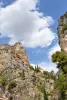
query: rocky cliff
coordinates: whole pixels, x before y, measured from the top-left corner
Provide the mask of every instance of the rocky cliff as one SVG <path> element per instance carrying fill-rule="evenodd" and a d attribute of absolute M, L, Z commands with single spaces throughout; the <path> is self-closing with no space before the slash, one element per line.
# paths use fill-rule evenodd
<path fill-rule="evenodd" d="M 59 21 L 58 24 L 59 22 L 58 29 L 59 42 L 61 48 L 66 54 L 67 52 L 67 12 L 59 18 Z"/>
<path fill-rule="evenodd" d="M 58 100 L 59 96 L 59 93 L 58 88 L 54 87 L 56 86 L 55 81 L 56 83 L 56 79 L 55 74 L 46 72 L 39 68 L 40 69 L 37 69 L 38 67 L 36 69 L 31 66 L 29 62 L 28 57 L 26 53 L 26 52 L 22 46 L 22 44 L 20 43 L 16 43 L 16 44 L 12 46 L 8 45 L 1 45 L 0 48 L 0 100 L 54 100 Z M 59 43 L 61 47 L 62 51 L 65 51 L 63 52 L 67 53 L 67 11 L 65 14 L 60 17 L 58 27 L 58 31 Z M 48 99 L 47 98 L 46 96 L 48 96 Z"/>
<path fill-rule="evenodd" d="M 16 44 L 12 46 L 8 45 L 1 45 L 0 48 L 0 100 L 45 100 L 44 95 L 45 97 L 44 91 L 45 93 L 45 89 L 48 96 L 49 100 L 55 100 L 53 99 L 57 96 L 53 96 L 54 88 L 54 80 L 55 76 L 54 78 L 51 73 L 46 72 L 42 72 L 39 70 L 33 70 L 35 69 L 31 66 L 30 66 L 28 58 L 26 53 L 21 43 L 16 43 Z"/>
<path fill-rule="evenodd" d="M 20 62 L 22 66 L 23 63 L 23 65 L 28 66 L 29 64 L 28 58 L 24 49 L 25 48 L 23 48 L 21 43 L 16 43 L 16 44 L 12 46 L 8 45 L 1 45 L 0 48 L 0 69 L 1 71 L 4 67 L 5 68 L 9 66 L 14 66 L 12 65 L 17 66 Z"/>
<path fill-rule="evenodd" d="M 58 94 L 59 99 L 58 100 L 61 100 L 62 99 L 62 100 L 67 100 L 67 12 L 64 14 L 59 18 L 59 21 L 58 21 L 58 37 L 59 37 L 59 44 L 61 48 L 61 52 L 59 53 L 60 54 L 55 56 L 57 58 L 59 57 L 59 59 L 57 59 L 57 61 L 58 63 L 57 63 L 57 66 L 59 70 L 59 78 L 58 78 L 59 83 L 61 84 L 59 86 L 60 88 L 58 88 L 59 89 L 59 94 Z M 57 52 L 56 54 L 58 54 Z M 64 77 L 62 77 L 63 75 Z M 62 78 L 60 78 L 61 76 Z M 62 80 L 60 81 L 60 79 Z M 66 83 L 66 86 L 65 86 Z M 63 93 L 64 90 L 64 93 Z M 63 81 L 61 82 L 61 81 Z M 64 56 L 63 56 L 64 55 Z M 62 88 L 63 88 L 63 89 Z M 64 94 L 64 95 L 63 95 Z"/>

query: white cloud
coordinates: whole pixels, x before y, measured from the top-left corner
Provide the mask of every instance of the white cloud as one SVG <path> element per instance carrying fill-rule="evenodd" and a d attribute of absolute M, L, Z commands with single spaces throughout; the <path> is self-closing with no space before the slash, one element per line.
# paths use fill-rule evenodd
<path fill-rule="evenodd" d="M 54 71 L 55 73 L 59 70 L 56 68 L 56 64 L 55 64 L 51 62 L 42 62 L 38 64 L 37 65 L 39 66 L 44 70 L 50 72 L 50 71 Z M 37 64 L 30 64 L 35 67 L 36 65 Z"/>
<path fill-rule="evenodd" d="M 52 63 L 51 59 L 51 55 L 57 51 L 60 51 L 61 49 L 59 45 L 59 44 L 56 43 L 55 46 L 54 46 L 50 49 L 48 53 L 49 61 L 47 62 L 43 62 L 36 64 L 38 65 L 44 70 L 48 71 L 49 72 L 53 70 L 55 73 L 59 70 L 55 67 L 58 66 L 54 63 Z M 35 66 L 35 64 L 31 64 L 34 66 Z"/>
<path fill-rule="evenodd" d="M 42 62 L 44 63 L 40 63 L 39 66 L 40 66 L 45 70 L 49 72 L 52 71 L 57 72 L 59 70 L 56 68 L 56 64 L 55 64 L 51 62 Z"/>
<path fill-rule="evenodd" d="M 1 31 L 2 35 L 5 35 L 11 38 L 9 42 L 9 44 L 13 44 L 18 41 L 21 41 L 24 46 L 29 47 L 36 47 L 40 46 L 41 47 L 45 47 L 50 45 L 55 36 L 53 32 L 50 27 L 54 23 L 54 19 L 53 21 L 52 17 L 48 16 L 44 16 L 43 13 L 38 12 L 36 6 L 38 2 L 38 0 L 18 0 L 16 1 L 12 4 L 4 8 L 1 8 L 0 13 L 0 33 Z"/>
<path fill-rule="evenodd" d="M 51 55 L 57 51 L 61 51 L 61 49 L 59 45 L 60 44 L 56 44 L 55 46 L 50 49 L 48 55 L 51 60 Z"/>
<path fill-rule="evenodd" d="M 51 59 L 51 55 L 57 51 L 60 51 L 61 49 L 59 45 L 59 44 L 56 43 L 55 46 L 54 46 L 50 49 L 48 53 L 49 61 L 47 62 L 42 62 L 37 64 L 38 65 L 44 70 L 48 71 L 49 72 L 53 70 L 55 73 L 59 70 L 55 67 L 58 66 L 54 63 L 52 63 Z M 36 64 L 32 64 L 34 67 Z"/>

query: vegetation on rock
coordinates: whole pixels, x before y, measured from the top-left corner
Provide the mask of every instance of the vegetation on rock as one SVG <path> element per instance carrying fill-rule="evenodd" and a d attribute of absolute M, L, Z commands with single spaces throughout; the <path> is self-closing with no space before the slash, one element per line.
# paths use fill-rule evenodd
<path fill-rule="evenodd" d="M 50 97 L 46 94 L 51 93 L 52 90 L 53 92 L 54 86 L 54 74 L 53 72 L 49 73 L 45 71 L 43 73 L 43 71 L 38 65 L 34 67 L 29 64 L 28 59 L 26 55 L 26 53 L 23 48 L 21 44 L 19 43 L 14 44 L 16 45 L 10 46 L 8 45 L 0 46 L 1 50 L 0 48 L 0 63 L 3 67 L 2 66 L 2 70 L 0 70 L 0 96 L 3 97 L 4 97 L 5 94 L 5 97 L 9 100 L 48 100 L 46 99 Z M 42 91 L 42 86 L 45 90 Z M 51 95 L 50 96 L 52 99 Z M 48 99 L 49 100 L 51 99 Z"/>
<path fill-rule="evenodd" d="M 7 84 L 7 77 L 3 76 L 0 76 L 0 83 L 2 86 L 6 86 Z"/>
<path fill-rule="evenodd" d="M 11 81 L 8 85 L 8 90 L 10 90 L 16 87 L 17 85 L 16 81 Z"/>
<path fill-rule="evenodd" d="M 36 67 L 35 65 L 35 70 L 33 71 L 37 72 L 40 72 L 40 69 L 38 65 Z"/>
<path fill-rule="evenodd" d="M 66 93 L 67 89 L 67 54 L 65 54 L 65 53 L 61 51 L 62 52 L 57 52 L 52 55 L 52 61 L 56 63 L 57 64 L 57 68 L 59 68 L 59 74 L 57 82 L 56 80 L 57 88 L 59 89 L 60 93 L 60 100 L 67 100 L 66 94 L 67 95 Z"/>
<path fill-rule="evenodd" d="M 67 29 L 67 24 L 64 24 L 62 28 L 62 32 L 64 35 L 64 33 Z"/>
<path fill-rule="evenodd" d="M 31 65 L 29 65 L 29 69 L 32 70 L 34 70 L 34 67 Z"/>
<path fill-rule="evenodd" d="M 46 92 L 45 87 L 42 87 L 42 91 L 44 98 L 44 100 L 48 100 L 48 97 Z"/>

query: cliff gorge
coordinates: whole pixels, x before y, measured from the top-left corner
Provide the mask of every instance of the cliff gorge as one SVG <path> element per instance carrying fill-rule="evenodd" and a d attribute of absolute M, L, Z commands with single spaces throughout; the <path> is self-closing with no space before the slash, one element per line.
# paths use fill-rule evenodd
<path fill-rule="evenodd" d="M 28 57 L 25 50 L 24 49 L 21 43 L 17 42 L 19 43 L 15 43 L 13 46 L 7 45 L 9 44 L 3 45 L 1 45 L 0 48 L 0 100 L 60 100 L 62 100 L 58 98 L 62 98 L 60 96 L 60 91 L 59 91 L 56 83 L 58 80 L 57 78 L 56 80 L 56 75 L 57 75 L 58 78 L 58 74 L 57 73 L 55 76 L 55 74 L 51 72 L 49 73 L 45 71 L 42 70 L 42 69 L 38 68 L 38 66 L 35 68 L 34 68 L 30 65 Z M 67 11 L 65 14 L 60 17 L 58 25 L 58 31 L 59 43 L 62 51 L 66 53 L 67 53 Z M 65 100 L 67 99 L 67 96 L 66 98 Z M 41 69 L 42 71 L 41 73 Z M 48 95 L 48 99 L 47 98 Z M 61 86 L 61 83 L 60 84 Z"/>

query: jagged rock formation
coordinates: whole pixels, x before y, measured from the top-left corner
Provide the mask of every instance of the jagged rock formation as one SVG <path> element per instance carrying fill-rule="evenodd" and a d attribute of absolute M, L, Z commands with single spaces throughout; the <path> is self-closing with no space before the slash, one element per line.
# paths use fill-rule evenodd
<path fill-rule="evenodd" d="M 21 67 L 23 63 L 24 66 L 28 66 L 29 64 L 28 58 L 24 49 L 25 48 L 23 48 L 21 43 L 16 43 L 16 44 L 12 46 L 8 45 L 1 45 L 0 48 L 0 71 L 4 69 L 9 66 L 15 66 L 13 67 L 18 66 L 19 68 L 19 63 Z"/>
<path fill-rule="evenodd" d="M 59 41 L 60 46 L 62 50 L 66 53 L 67 53 L 67 11 L 65 14 L 60 17 L 59 22 L 58 29 Z"/>
<path fill-rule="evenodd" d="M 47 94 L 49 98 L 49 100 L 55 100 L 53 99 L 57 96 L 53 96 L 54 88 L 54 79 L 50 77 L 49 73 L 37 72 L 35 70 L 31 70 L 29 66 L 30 66 L 27 55 L 21 43 L 16 43 L 16 44 L 12 46 L 8 45 L 4 45 L 0 46 L 0 100 L 44 100 L 44 94 L 41 89 L 42 89 L 43 86 L 43 89 L 46 89 Z"/>

